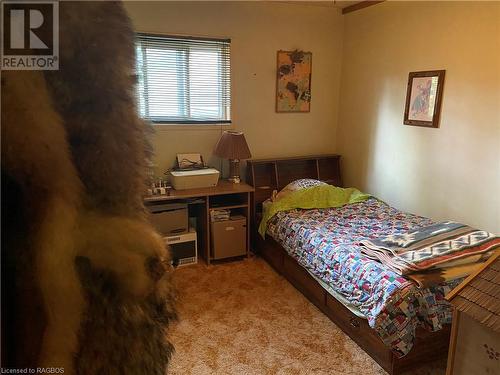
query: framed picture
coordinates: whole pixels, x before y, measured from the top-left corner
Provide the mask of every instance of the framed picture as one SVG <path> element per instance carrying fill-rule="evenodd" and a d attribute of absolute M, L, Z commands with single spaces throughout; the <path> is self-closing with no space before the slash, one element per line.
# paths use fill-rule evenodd
<path fill-rule="evenodd" d="M 409 72 L 404 118 L 404 124 L 411 125 L 438 128 L 441 106 L 444 81 L 445 74 L 445 70 L 437 70 L 435 71 Z"/>
<path fill-rule="evenodd" d="M 283 51 L 279 50 L 277 54 L 277 73 L 276 112 L 310 112 L 311 90 L 311 81 L 312 53 L 300 51 Z"/>

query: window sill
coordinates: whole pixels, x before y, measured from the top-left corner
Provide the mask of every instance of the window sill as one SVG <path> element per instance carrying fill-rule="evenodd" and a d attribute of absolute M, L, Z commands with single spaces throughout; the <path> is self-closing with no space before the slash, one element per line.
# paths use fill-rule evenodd
<path fill-rule="evenodd" d="M 215 124 L 186 124 L 164 123 L 153 123 L 151 124 L 155 131 L 159 131 L 182 130 L 188 131 L 197 130 L 220 130 L 221 128 L 225 130 L 231 130 L 235 128 L 233 123 Z"/>

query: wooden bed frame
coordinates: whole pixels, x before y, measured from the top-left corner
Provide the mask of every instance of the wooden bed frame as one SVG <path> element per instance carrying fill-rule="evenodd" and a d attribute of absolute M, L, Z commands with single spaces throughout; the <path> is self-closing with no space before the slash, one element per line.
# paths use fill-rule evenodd
<path fill-rule="evenodd" d="M 410 353 L 402 358 L 398 358 L 383 343 L 374 330 L 370 328 L 366 320 L 359 318 L 329 294 L 316 280 L 285 251 L 281 245 L 268 236 L 265 240 L 258 234 L 257 229 L 261 213 L 262 202 L 271 196 L 273 190 L 280 190 L 290 182 L 302 178 L 312 178 L 321 180 L 337 186 L 342 186 L 340 170 L 340 156 L 333 154 L 291 158 L 247 160 L 247 183 L 255 187 L 255 192 L 252 196 L 251 207 L 251 224 L 252 249 L 261 256 L 280 274 L 284 277 L 301 292 L 350 337 L 383 368 L 391 375 L 395 375 L 417 367 L 425 363 L 446 357 L 448 352 L 450 333 L 450 327 L 446 326 L 442 330 L 432 333 L 422 329 L 417 330 L 416 341 Z"/>

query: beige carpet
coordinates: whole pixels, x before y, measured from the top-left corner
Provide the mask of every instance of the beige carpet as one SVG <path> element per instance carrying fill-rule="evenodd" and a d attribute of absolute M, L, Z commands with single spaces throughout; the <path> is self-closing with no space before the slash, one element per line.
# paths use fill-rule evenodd
<path fill-rule="evenodd" d="M 344 333 L 283 278 L 278 275 L 259 257 L 207 267 L 203 265 L 187 266 L 176 271 L 176 278 L 180 294 L 179 306 L 180 320 L 172 329 L 170 335 L 176 350 L 169 369 L 170 374 L 322 374 L 382 375 L 386 373 Z M 442 375 L 445 371 L 445 364 L 440 362 L 432 366 L 428 366 L 410 373 L 421 375 Z"/>

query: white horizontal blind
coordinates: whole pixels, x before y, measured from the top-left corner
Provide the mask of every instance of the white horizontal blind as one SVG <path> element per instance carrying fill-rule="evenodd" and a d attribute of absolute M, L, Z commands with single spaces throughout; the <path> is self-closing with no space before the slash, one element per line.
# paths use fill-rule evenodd
<path fill-rule="evenodd" d="M 143 34 L 137 34 L 136 49 L 136 63 L 138 80 L 137 89 L 137 96 L 139 113 L 142 117 L 155 123 L 200 123 L 209 124 L 230 123 L 230 39 L 211 39 Z"/>

